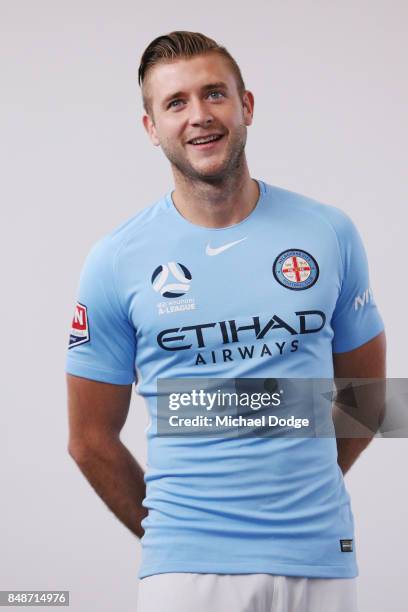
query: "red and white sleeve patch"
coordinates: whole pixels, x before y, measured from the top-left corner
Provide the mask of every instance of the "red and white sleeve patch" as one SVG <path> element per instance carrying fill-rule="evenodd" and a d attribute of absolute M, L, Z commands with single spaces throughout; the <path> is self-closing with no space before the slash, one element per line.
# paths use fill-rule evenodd
<path fill-rule="evenodd" d="M 68 348 L 72 348 L 79 345 L 87 342 L 90 340 L 88 320 L 87 310 L 86 306 L 78 302 L 76 305 L 73 319 Z"/>

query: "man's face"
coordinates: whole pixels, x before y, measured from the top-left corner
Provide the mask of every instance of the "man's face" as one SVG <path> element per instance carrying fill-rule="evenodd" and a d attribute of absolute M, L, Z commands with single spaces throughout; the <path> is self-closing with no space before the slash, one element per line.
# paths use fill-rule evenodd
<path fill-rule="evenodd" d="M 143 117 L 143 124 L 155 146 L 161 146 L 167 158 L 183 175 L 195 180 L 219 181 L 239 166 L 243 159 L 248 127 L 252 123 L 253 105 L 253 94 L 247 91 L 240 97 L 235 76 L 226 59 L 213 52 L 187 59 L 179 59 L 170 63 L 160 63 L 152 68 L 146 77 L 153 118 L 146 114 Z M 207 137 L 211 135 L 222 136 L 218 141 L 203 145 L 191 144 L 191 140 L 200 137 Z"/>

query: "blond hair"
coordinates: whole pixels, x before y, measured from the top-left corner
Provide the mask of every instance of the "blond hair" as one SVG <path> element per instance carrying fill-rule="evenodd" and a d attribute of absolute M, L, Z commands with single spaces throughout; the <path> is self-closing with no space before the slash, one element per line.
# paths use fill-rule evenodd
<path fill-rule="evenodd" d="M 242 96 L 246 88 L 242 76 L 241 71 L 238 65 L 226 48 L 220 45 L 214 40 L 201 33 L 186 31 L 173 31 L 171 33 L 157 37 L 147 46 L 142 55 L 138 71 L 138 81 L 142 91 L 143 106 L 147 114 L 152 115 L 152 104 L 151 97 L 145 82 L 146 76 L 151 68 L 159 63 L 171 62 L 179 58 L 187 59 L 196 56 L 212 52 L 217 53 L 227 60 L 234 74 L 236 81 L 239 94 Z"/>

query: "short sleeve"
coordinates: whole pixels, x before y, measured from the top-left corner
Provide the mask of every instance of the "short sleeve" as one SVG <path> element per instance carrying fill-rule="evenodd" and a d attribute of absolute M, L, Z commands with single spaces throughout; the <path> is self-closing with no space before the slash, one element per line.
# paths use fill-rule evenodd
<path fill-rule="evenodd" d="M 109 240 L 103 239 L 92 248 L 86 259 L 81 272 L 77 297 L 66 360 L 66 372 L 77 376 L 115 384 L 130 384 L 136 381 L 135 365 L 136 347 L 135 330 L 125 313 L 119 299 L 118 290 L 115 284 L 114 269 L 114 250 Z"/>
<path fill-rule="evenodd" d="M 331 323 L 334 334 L 332 347 L 334 353 L 351 351 L 369 341 L 383 331 L 384 325 L 374 300 L 373 292 L 370 286 L 368 261 L 362 240 L 355 226 L 351 220 L 345 213 L 338 211 L 336 218 L 335 228 L 338 238 L 343 274 L 341 289 L 333 314 Z"/>

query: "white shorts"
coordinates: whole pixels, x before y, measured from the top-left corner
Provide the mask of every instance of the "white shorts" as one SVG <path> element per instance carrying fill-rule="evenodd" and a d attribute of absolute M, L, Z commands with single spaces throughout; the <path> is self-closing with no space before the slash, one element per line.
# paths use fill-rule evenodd
<path fill-rule="evenodd" d="M 331 578 L 311 578 L 279 576 L 270 574 L 215 574 L 193 573 L 164 573 L 149 576 L 139 580 L 137 604 L 136 612 L 353 612 L 357 612 L 357 583 L 356 578 L 335 579 Z"/>

